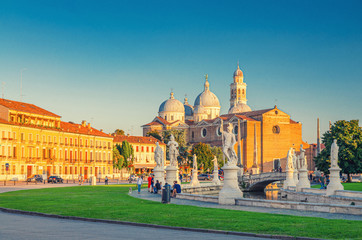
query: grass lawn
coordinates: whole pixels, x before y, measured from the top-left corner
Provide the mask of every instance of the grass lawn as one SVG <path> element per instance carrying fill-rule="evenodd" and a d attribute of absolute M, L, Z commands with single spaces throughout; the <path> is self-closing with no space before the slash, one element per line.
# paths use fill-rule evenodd
<path fill-rule="evenodd" d="M 92 218 L 107 219 L 157 224 L 162 225 L 236 231 L 270 234 L 336 239 L 362 239 L 362 221 L 339 220 L 271 214 L 220 209 L 203 208 L 192 206 L 185 206 L 161 203 L 134 198 L 128 195 L 128 191 L 129 185 L 110 185 L 108 186 L 90 186 L 55 188 L 17 191 L 0 194 L 0 206 L 2 207 L 69 216 L 76 216 Z"/>
<path fill-rule="evenodd" d="M 344 190 L 357 191 L 362 191 L 362 182 L 355 182 L 351 183 L 342 183 L 343 187 L 344 185 Z M 318 185 L 313 185 L 312 188 L 320 188 L 320 184 L 316 184 Z"/>

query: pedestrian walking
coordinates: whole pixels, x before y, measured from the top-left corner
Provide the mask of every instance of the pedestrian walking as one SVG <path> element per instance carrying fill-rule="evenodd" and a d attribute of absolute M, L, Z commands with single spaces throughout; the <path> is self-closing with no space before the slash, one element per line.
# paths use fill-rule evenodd
<path fill-rule="evenodd" d="M 326 189 L 325 182 L 325 180 L 324 173 L 322 172 L 320 177 L 319 180 L 321 187 L 320 189 Z"/>
<path fill-rule="evenodd" d="M 139 176 L 137 181 L 138 193 L 139 195 L 141 190 L 141 185 L 143 184 L 143 180 L 141 176 Z"/>
<path fill-rule="evenodd" d="M 105 180 L 105 185 L 108 185 L 108 177 L 106 175 Z"/>

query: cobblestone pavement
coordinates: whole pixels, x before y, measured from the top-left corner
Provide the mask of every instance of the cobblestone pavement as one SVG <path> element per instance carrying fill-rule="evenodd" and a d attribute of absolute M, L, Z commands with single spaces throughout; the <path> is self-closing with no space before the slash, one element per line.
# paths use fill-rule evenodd
<path fill-rule="evenodd" d="M 276 214 L 292 215 L 296 216 L 317 217 L 329 219 L 336 219 L 355 220 L 362 221 L 362 216 L 345 214 L 341 214 L 327 213 L 318 212 L 304 211 L 284 209 L 271 208 L 255 207 L 242 206 L 230 205 L 220 205 L 216 203 L 211 203 L 199 201 L 171 198 L 171 203 L 181 205 L 188 205 L 200 207 L 217 208 L 236 210 L 267 213 Z M 130 195 L 134 197 L 154 201 L 161 202 L 161 195 L 157 194 L 152 194 L 147 191 L 147 189 L 142 189 L 141 194 L 137 194 L 137 191 L 133 191 Z"/>
<path fill-rule="evenodd" d="M 106 239 L 112 240 L 127 239 L 131 240 L 136 239 L 160 240 L 173 239 L 177 240 L 192 239 L 229 240 L 239 239 L 254 240 L 262 240 L 266 238 L 249 237 L 210 233 L 204 233 L 189 231 L 174 230 L 135 226 L 94 222 L 89 222 L 51 218 L 46 218 L 42 217 L 0 212 L 0 239 L 13 240 L 26 240 L 30 239 L 35 240 L 47 240 L 51 239 L 62 240 L 73 240 L 82 239 L 93 240 Z"/>

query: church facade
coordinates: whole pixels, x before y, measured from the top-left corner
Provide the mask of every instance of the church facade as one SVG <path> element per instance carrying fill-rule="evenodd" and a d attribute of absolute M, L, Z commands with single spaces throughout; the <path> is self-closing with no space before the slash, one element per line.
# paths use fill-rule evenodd
<path fill-rule="evenodd" d="M 239 158 L 245 169 L 250 169 L 253 165 L 257 164 L 261 172 L 268 172 L 281 167 L 285 170 L 287 153 L 291 146 L 298 151 L 302 143 L 304 149 L 309 148 L 309 145 L 302 140 L 302 124 L 291 119 L 290 115 L 279 109 L 275 106 L 269 109 L 253 110 L 247 105 L 246 90 L 247 85 L 244 81 L 243 73 L 238 65 L 233 75 L 233 81 L 230 85 L 230 107 L 227 114 L 220 115 L 220 104 L 218 99 L 215 94 L 211 92 L 209 83 L 206 75 L 204 87 L 204 91 L 197 96 L 193 106 L 188 103 L 188 99 L 186 97 L 183 104 L 175 98 L 173 93 L 171 92 L 170 98 L 163 102 L 160 106 L 158 114 L 151 122 L 142 126 L 144 136 L 151 131 L 156 131 L 160 132 L 173 129 L 184 130 L 186 133 L 188 143 L 192 144 L 196 144 L 200 142 L 208 144 L 212 146 L 222 146 L 222 131 L 226 129 L 229 124 L 233 124 L 233 131 L 238 140 L 238 144 L 235 145 Z"/>

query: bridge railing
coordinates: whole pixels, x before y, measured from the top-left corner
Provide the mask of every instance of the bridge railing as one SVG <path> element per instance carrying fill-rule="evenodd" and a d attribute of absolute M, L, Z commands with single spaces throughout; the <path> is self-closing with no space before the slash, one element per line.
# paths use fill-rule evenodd
<path fill-rule="evenodd" d="M 240 181 L 250 184 L 248 185 L 255 183 L 255 182 L 259 182 L 267 180 L 276 179 L 285 179 L 286 177 L 286 173 L 284 172 L 267 172 L 265 173 L 248 175 L 244 175 L 241 177 L 239 177 L 239 183 Z"/>

